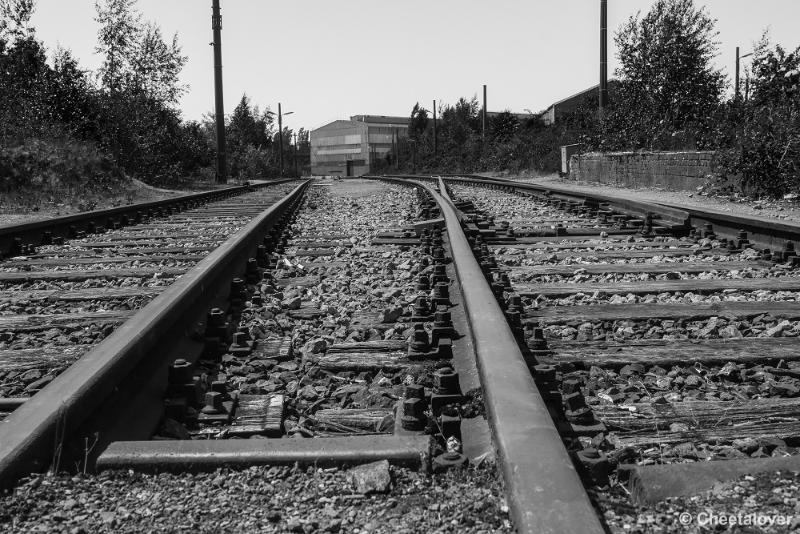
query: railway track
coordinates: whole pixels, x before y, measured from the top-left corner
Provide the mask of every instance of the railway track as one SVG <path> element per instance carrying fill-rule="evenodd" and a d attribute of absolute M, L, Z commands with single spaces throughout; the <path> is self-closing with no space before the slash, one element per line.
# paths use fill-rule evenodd
<path fill-rule="evenodd" d="M 18 529 L 69 523 L 72 512 L 36 519 L 62 491 L 95 496 L 101 484 L 110 494 L 69 505 L 84 519 L 97 501 L 112 527 L 153 528 L 162 512 L 138 512 L 129 495 L 157 495 L 158 506 L 170 511 L 187 486 L 198 490 L 180 528 L 192 529 L 223 520 L 232 529 L 305 532 L 362 528 L 369 531 L 508 530 L 523 532 L 620 532 L 639 507 L 696 492 L 741 475 L 794 468 L 800 371 L 796 353 L 799 287 L 791 227 L 665 206 L 587 196 L 474 177 L 388 177 L 383 181 L 316 182 L 299 186 L 281 200 L 267 188 L 256 206 L 206 206 L 216 230 L 180 229 L 168 220 L 74 239 L 61 248 L 16 249 L 27 255 L 0 262 L 0 275 L 27 281 L 3 286 L 3 295 L 19 292 L 0 317 L 40 344 L 3 350 L 39 351 L 51 341 L 60 354 L 81 341 L 90 349 L 62 374 L 43 372 L 41 358 L 28 367 L 51 379 L 35 386 L 6 371 L 5 397 L 37 392 L 0 424 L 0 479 L 13 489 L 0 520 Z M 47 467 L 99 473 L 93 477 L 19 478 Z M 68 306 L 64 324 L 103 324 L 55 336 L 60 320 L 45 315 Z M 226 494 L 226 513 L 214 511 L 217 490 Z M 239 231 L 203 259 L 198 258 L 238 227 Z M 146 305 L 115 331 L 114 320 Z M 660 526 L 678 526 L 670 516 Z M 185 213 L 183 223 L 200 224 Z"/>
<path fill-rule="evenodd" d="M 92 492 L 118 481 L 125 495 L 104 494 L 102 500 L 115 514 L 121 500 L 156 480 L 167 495 L 171 486 L 202 488 L 210 479 L 240 480 L 255 475 L 248 484 L 291 482 L 306 487 L 321 476 L 337 485 L 314 484 L 318 497 L 341 507 L 357 502 L 376 485 L 390 481 L 394 493 L 363 502 L 361 522 L 370 524 L 375 506 L 399 507 L 395 495 L 416 499 L 428 523 L 464 523 L 479 529 L 510 529 L 501 478 L 496 471 L 462 296 L 454 283 L 455 269 L 438 203 L 422 189 L 373 183 L 337 184 L 327 182 L 296 189 L 294 199 L 279 202 L 231 238 L 242 246 L 226 242 L 194 269 L 213 262 L 217 279 L 187 273 L 90 352 L 0 423 L 0 472 L 6 486 L 35 469 L 99 472 L 97 478 L 63 477 L 55 481 L 71 494 Z M 263 506 L 234 515 L 233 524 L 244 530 L 305 531 L 322 526 L 333 532 L 359 519 L 355 511 L 345 517 L 301 518 L 292 513 L 309 498 L 287 499 L 276 511 L 277 495 Z M 36 500 L 43 517 L 15 499 L 35 477 L 16 486 L 0 520 L 21 530 L 52 523 L 53 496 Z M 440 487 L 430 487 L 423 471 L 443 471 L 471 460 L 486 467 L 440 475 Z M 420 528 L 413 515 L 401 514 L 409 532 Z M 62 398 L 72 399 L 67 415 L 59 405 Z M 343 472 L 341 465 L 374 463 Z M 133 474 L 176 472 L 166 483 L 161 475 Z M 467 495 L 472 499 L 463 515 L 454 505 L 463 506 Z M 239 251 L 228 260 L 224 249 Z"/>
<path fill-rule="evenodd" d="M 192 195 L 181 203 L 151 203 L 134 210 L 139 223 L 133 226 L 127 214 L 114 210 L 109 214 L 81 220 L 83 229 L 77 229 L 78 217 L 67 217 L 60 227 L 49 226 L 62 235 L 54 238 L 52 230 L 42 230 L 43 224 L 38 225 L 43 237 L 39 246 L 24 242 L 26 232 L 37 225 L 24 225 L 7 231 L 6 260 L 0 263 L 0 402 L 7 410 L 22 404 L 26 398 L 37 392 L 190 269 L 261 211 L 290 192 L 293 184 L 282 184 L 243 195 L 202 203 L 202 196 Z M 109 228 L 97 226 L 96 221 L 104 218 Z M 74 236 L 65 244 L 63 234 Z"/>
<path fill-rule="evenodd" d="M 800 234 L 785 225 L 654 205 L 649 207 L 491 180 L 472 181 L 453 177 L 446 181 L 456 205 L 462 207 L 464 228 L 471 236 L 473 249 L 527 351 L 529 366 L 589 491 L 612 532 L 655 528 L 680 530 L 693 526 L 660 502 L 689 497 L 733 481 L 766 475 L 771 488 L 780 488 L 781 480 L 793 480 L 800 464 L 795 448 L 798 442 L 798 360 L 798 276 L 793 243 Z M 661 510 L 658 525 L 651 510 Z M 739 511 L 748 510 L 742 496 Z"/>

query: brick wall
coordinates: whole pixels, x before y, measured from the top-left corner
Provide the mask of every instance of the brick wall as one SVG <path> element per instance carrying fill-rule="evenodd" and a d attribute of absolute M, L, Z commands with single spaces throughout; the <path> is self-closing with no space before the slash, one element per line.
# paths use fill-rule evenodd
<path fill-rule="evenodd" d="M 714 172 L 714 152 L 624 152 L 622 153 L 589 153 L 572 156 L 570 162 L 570 177 L 579 181 L 598 182 L 627 187 L 652 187 L 670 190 L 695 190 L 709 181 L 709 176 Z"/>

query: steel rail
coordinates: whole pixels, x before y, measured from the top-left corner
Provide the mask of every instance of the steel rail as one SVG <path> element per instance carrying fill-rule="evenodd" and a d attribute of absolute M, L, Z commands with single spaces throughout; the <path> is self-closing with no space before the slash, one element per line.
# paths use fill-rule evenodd
<path fill-rule="evenodd" d="M 676 228 L 685 227 L 688 231 L 689 216 L 688 212 L 678 206 L 672 206 L 661 204 L 644 202 L 616 197 L 572 191 L 562 188 L 537 185 L 502 179 L 481 177 L 472 175 L 439 175 L 435 176 L 397 175 L 396 177 L 406 179 L 418 179 L 422 178 L 435 181 L 438 177 L 449 181 L 500 187 L 510 190 L 547 195 L 551 198 L 582 202 L 596 206 L 604 203 L 613 210 L 639 217 L 644 217 L 650 214 L 654 215 L 659 222 L 667 224 Z"/>
<path fill-rule="evenodd" d="M 162 293 L 9 416 L 0 426 L 0 487 L 9 487 L 20 477 L 48 465 L 54 454 L 54 450 L 94 412 L 100 408 L 137 366 L 147 358 L 159 357 L 159 343 L 167 337 L 174 338 L 192 330 L 198 319 L 204 316 L 209 303 L 227 295 L 231 279 L 244 271 L 246 260 L 253 256 L 264 235 L 277 219 L 300 199 L 310 182 L 306 181 L 251 221 L 171 285 Z M 158 366 L 170 363 L 159 361 Z"/>
<path fill-rule="evenodd" d="M 593 193 L 580 192 L 561 187 L 522 183 L 509 179 L 483 177 L 475 175 L 440 175 L 448 180 L 500 185 L 523 191 L 549 192 L 562 196 L 590 199 L 600 202 L 608 202 L 623 208 L 627 207 L 642 211 L 652 211 L 668 218 L 685 217 L 687 227 L 702 228 L 707 224 L 711 224 L 715 234 L 726 239 L 738 240 L 739 231 L 746 231 L 749 242 L 774 251 L 782 249 L 786 242 L 800 243 L 800 225 L 763 217 L 737 215 L 708 208 L 695 207 L 667 202 L 653 201 L 649 202 L 624 199 Z"/>
<path fill-rule="evenodd" d="M 422 182 L 410 182 L 429 191 L 440 207 L 445 220 L 454 262 L 474 344 L 487 413 L 501 461 L 508 499 L 517 531 L 521 533 L 560 533 L 565 532 L 598 533 L 605 532 L 584 488 L 582 482 L 554 424 L 524 359 L 516 339 L 473 253 L 459 222 L 458 212 L 440 179 L 439 186 L 441 194 Z"/>
<path fill-rule="evenodd" d="M 51 218 L 24 223 L 0 226 L 0 258 L 10 250 L 17 237 L 25 244 L 41 245 L 46 232 L 50 232 L 51 237 L 59 237 L 68 238 L 71 230 L 83 231 L 87 229 L 90 223 L 99 226 L 105 226 L 110 218 L 136 217 L 138 212 L 145 212 L 149 210 L 175 207 L 179 209 L 185 209 L 191 204 L 202 202 L 208 202 L 245 193 L 252 190 L 287 182 L 293 179 L 285 179 L 250 185 L 237 186 L 205 192 L 186 194 L 171 198 L 85 212 Z"/>

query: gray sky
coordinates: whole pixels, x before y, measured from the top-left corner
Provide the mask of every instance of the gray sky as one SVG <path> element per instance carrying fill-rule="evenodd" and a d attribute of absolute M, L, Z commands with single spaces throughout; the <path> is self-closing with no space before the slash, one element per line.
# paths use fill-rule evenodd
<path fill-rule="evenodd" d="M 488 85 L 489 110 L 539 111 L 558 100 L 597 83 L 599 68 L 599 0 L 498 0 L 494 2 L 471 0 L 406 0 L 400 3 L 375 0 L 310 0 L 271 2 L 260 0 L 223 0 L 223 56 L 226 112 L 231 112 L 245 91 L 254 103 L 277 110 L 278 100 L 286 111 L 295 111 L 283 121 L 287 127 L 314 129 L 332 120 L 358 114 L 409 115 L 415 101 L 430 109 L 432 100 L 453 104 L 461 96 L 470 97 L 481 92 L 482 83 Z M 185 119 L 198 119 L 213 107 L 213 63 L 211 43 L 211 0 L 139 0 L 138 6 L 145 19 L 156 21 L 168 37 L 177 30 L 184 54 L 190 56 L 181 78 L 191 86 L 180 105 Z M 736 45 L 745 53 L 769 26 L 773 41 L 793 50 L 800 42 L 796 27 L 800 17 L 800 0 L 694 0 L 717 19 L 721 52 L 718 62 L 732 77 Z M 33 23 L 39 39 L 52 49 L 58 44 L 73 51 L 84 68 L 96 69 L 101 59 L 93 53 L 97 30 L 93 0 L 39 0 Z M 609 74 L 617 67 L 613 44 L 613 33 L 630 15 L 648 10 L 655 0 L 609 0 Z"/>

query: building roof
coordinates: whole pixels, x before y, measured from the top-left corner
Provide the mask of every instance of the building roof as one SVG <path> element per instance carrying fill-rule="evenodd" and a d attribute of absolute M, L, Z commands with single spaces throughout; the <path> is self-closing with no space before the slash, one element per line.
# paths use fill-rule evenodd
<path fill-rule="evenodd" d="M 554 103 L 548 107 L 553 107 L 584 95 L 599 91 L 599 83 L 593 86 L 584 90 L 578 92 L 572 95 L 562 99 Z"/>
<path fill-rule="evenodd" d="M 310 131 L 313 133 L 323 129 L 327 129 L 333 126 L 345 127 L 348 126 L 352 127 L 354 126 L 358 126 L 359 123 L 357 121 L 342 119 L 334 120 Z"/>
<path fill-rule="evenodd" d="M 378 115 L 356 115 L 350 117 L 350 120 L 359 122 L 372 123 L 390 124 L 407 125 L 411 121 L 409 117 L 388 116 Z"/>

